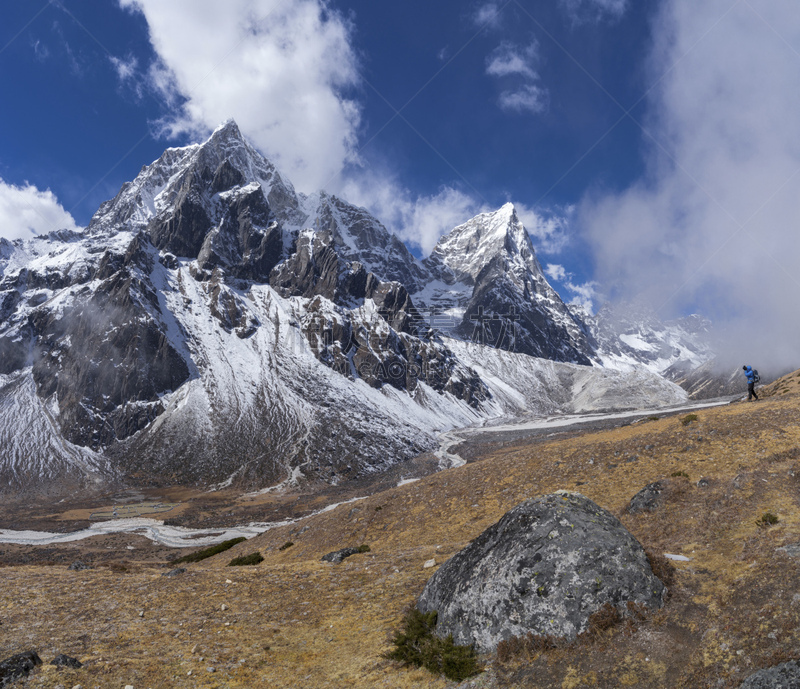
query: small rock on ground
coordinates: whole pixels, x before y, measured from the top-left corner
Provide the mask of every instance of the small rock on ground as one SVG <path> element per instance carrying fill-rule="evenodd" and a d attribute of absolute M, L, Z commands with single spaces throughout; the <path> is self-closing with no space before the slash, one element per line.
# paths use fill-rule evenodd
<path fill-rule="evenodd" d="M 342 562 L 346 558 L 361 552 L 360 548 L 349 547 L 329 553 L 323 556 L 320 560 L 331 562 L 337 564 Z"/>
<path fill-rule="evenodd" d="M 661 495 L 667 486 L 661 481 L 656 481 L 646 486 L 642 489 L 632 498 L 625 511 L 630 514 L 634 514 L 644 512 L 651 512 L 658 508 L 662 503 L 663 499 Z"/>
<path fill-rule="evenodd" d="M 50 665 L 54 665 L 58 667 L 65 667 L 77 669 L 82 667 L 82 663 L 80 661 L 65 654 L 60 654 L 51 661 Z"/>

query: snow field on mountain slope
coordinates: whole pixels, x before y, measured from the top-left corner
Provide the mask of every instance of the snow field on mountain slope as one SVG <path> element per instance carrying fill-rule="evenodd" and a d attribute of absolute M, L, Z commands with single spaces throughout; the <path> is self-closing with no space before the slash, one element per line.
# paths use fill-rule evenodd
<path fill-rule="evenodd" d="M 576 413 L 592 411 L 601 411 L 621 409 L 649 409 L 684 403 L 688 402 L 688 395 L 682 388 L 649 371 L 638 369 L 630 371 L 616 371 L 592 367 L 586 370 L 576 369 L 572 390 L 572 411 Z"/>
<path fill-rule="evenodd" d="M 531 414 L 572 413 L 593 410 L 627 409 L 634 407 L 644 409 L 681 403 L 687 401 L 687 395 L 681 388 L 648 371 L 640 369 L 629 372 L 606 370 L 602 368 L 563 363 L 495 349 L 455 340 L 446 340 L 447 344 L 461 360 L 475 369 L 488 385 L 492 394 L 502 407 L 505 414 Z"/>
<path fill-rule="evenodd" d="M 320 417 L 322 403 L 348 410 L 347 423 L 350 430 L 363 433 L 370 442 L 389 436 L 412 440 L 422 434 L 434 445 L 434 434 L 442 430 L 472 423 L 480 419 L 479 414 L 465 403 L 448 394 L 440 394 L 421 383 L 413 397 L 390 386 L 375 389 L 358 379 L 351 381 L 324 365 L 315 358 L 308 342 L 297 326 L 306 310 L 308 300 L 300 298 L 284 299 L 266 285 L 252 286 L 246 295 L 231 289 L 240 308 L 261 324 L 251 336 L 243 339 L 224 330 L 210 312 L 210 298 L 203 283 L 198 283 L 182 270 L 180 288 L 166 291 L 166 305 L 180 327 L 170 329 L 172 339 L 185 332 L 192 358 L 199 373 L 199 382 L 190 382 L 187 394 L 172 394 L 166 413 L 152 425 L 154 430 L 180 416 L 182 423 L 194 416 L 193 425 L 207 423 L 225 409 L 236 411 L 227 421 L 236 424 L 254 417 L 254 411 L 260 404 L 270 410 L 271 423 L 280 434 L 280 443 L 275 454 L 284 458 L 286 476 L 297 476 L 293 449 L 301 439 L 324 431 L 324 418 Z M 323 315 L 340 317 L 335 307 L 323 299 Z M 363 318 L 369 319 L 371 303 L 361 308 Z M 177 275 L 168 280 L 177 286 Z"/>
<path fill-rule="evenodd" d="M 89 449 L 74 445 L 62 437 L 51 412 L 37 394 L 30 367 L 11 375 L 0 375 L 0 470 L 4 475 L 21 483 L 69 472 L 77 476 L 111 472 L 107 460 Z"/>
<path fill-rule="evenodd" d="M 644 369 L 659 375 L 663 374 L 667 369 L 678 361 L 682 362 L 689 369 L 697 368 L 714 356 L 708 347 L 693 347 L 691 337 L 681 329 L 667 327 L 662 330 L 653 330 L 650 334 L 658 342 L 647 342 L 641 334 L 621 334 L 618 339 L 637 353 L 615 353 L 599 349 L 597 358 L 601 366 L 610 370 L 629 371 Z M 648 355 L 656 358 L 648 359 Z"/>

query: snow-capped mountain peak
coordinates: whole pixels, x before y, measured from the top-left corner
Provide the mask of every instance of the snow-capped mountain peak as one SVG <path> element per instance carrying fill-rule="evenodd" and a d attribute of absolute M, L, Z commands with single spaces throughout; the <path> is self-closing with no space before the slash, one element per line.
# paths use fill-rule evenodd
<path fill-rule="evenodd" d="M 441 238 L 432 253 L 424 262 L 432 277 L 424 289 L 414 295 L 415 304 L 445 312 L 457 322 L 453 331 L 462 337 L 490 343 L 497 347 L 557 360 L 588 364 L 591 358 L 591 346 L 582 327 L 545 278 L 529 236 L 511 203 L 507 203 L 498 210 L 479 214 Z"/>
<path fill-rule="evenodd" d="M 426 261 L 427 265 L 440 272 L 443 279 L 449 283 L 462 282 L 473 285 L 484 267 L 497 257 L 518 264 L 536 272 L 541 273 L 529 236 L 519 219 L 512 203 L 508 203 L 495 211 L 481 213 L 458 227 L 440 239 L 430 256 Z"/>
<path fill-rule="evenodd" d="M 86 231 L 53 233 L 14 243 L 0 241 L 0 448 L 0 485 L 20 485 L 37 476 L 73 476 L 77 482 L 97 473 L 264 486 L 299 477 L 333 482 L 407 459 L 436 445 L 435 434 L 443 429 L 530 409 L 555 409 L 571 398 L 562 381 L 606 376 L 602 370 L 573 364 L 590 364 L 593 352 L 585 332 L 544 278 L 528 236 L 511 203 L 454 228 L 425 263 L 416 260 L 402 242 L 366 210 L 326 193 L 298 194 L 275 166 L 244 139 L 236 123 L 229 119 L 203 143 L 167 150 L 99 208 Z M 659 399 L 681 397 L 680 391 L 657 378 Z M 472 349 L 459 340 L 485 345 Z"/>
<path fill-rule="evenodd" d="M 288 222 L 301 224 L 305 218 L 299 210 L 300 202 L 292 185 L 280 173 L 275 166 L 244 139 L 235 121 L 229 120 L 215 130 L 205 142 L 184 147 L 167 149 L 158 160 L 144 167 L 133 181 L 125 184 L 115 198 L 101 205 L 89 224 L 89 233 L 112 233 L 123 227 L 127 230 L 147 230 L 158 247 L 180 255 L 196 255 L 205 236 L 202 230 L 218 220 L 217 194 L 254 183 L 260 186 L 273 214 Z M 179 234 L 183 236 L 174 246 L 153 227 L 171 221 L 181 226 Z"/>

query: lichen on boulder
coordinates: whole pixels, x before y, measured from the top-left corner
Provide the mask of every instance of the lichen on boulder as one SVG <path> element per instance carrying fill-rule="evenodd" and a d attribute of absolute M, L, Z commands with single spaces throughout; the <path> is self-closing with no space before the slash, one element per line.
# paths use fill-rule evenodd
<path fill-rule="evenodd" d="M 793 660 L 788 662 L 775 666 L 757 671 L 748 677 L 739 687 L 739 689 L 790 689 L 794 687 L 800 686 L 800 661 Z"/>
<path fill-rule="evenodd" d="M 580 494 L 562 492 L 529 500 L 514 508 L 448 561 L 431 577 L 417 603 L 420 612 L 438 612 L 436 633 L 441 636 L 452 634 L 455 642 L 462 645 L 473 644 L 480 651 L 493 651 L 500 641 L 529 633 L 571 639 L 586 630 L 589 617 L 608 602 L 626 615 L 628 602 L 651 609 L 662 608 L 666 594 L 666 587 L 653 573 L 643 547 L 615 516 Z"/>

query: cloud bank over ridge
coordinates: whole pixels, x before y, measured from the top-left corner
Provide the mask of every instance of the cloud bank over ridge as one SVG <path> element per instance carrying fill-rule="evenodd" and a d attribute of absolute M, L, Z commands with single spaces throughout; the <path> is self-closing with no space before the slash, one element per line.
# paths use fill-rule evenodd
<path fill-rule="evenodd" d="M 160 60 L 149 67 L 149 86 L 177 104 L 172 116 L 163 123 L 169 133 L 188 132 L 201 137 L 233 115 L 244 133 L 303 190 L 321 189 L 349 161 L 354 160 L 361 108 L 346 94 L 359 82 L 358 61 L 352 46 L 349 21 L 320 0 L 292 0 L 288 2 L 270 2 L 263 0 L 229 0 L 225 3 L 193 0 L 119 0 L 121 7 L 143 14 L 149 27 L 150 41 Z"/>
<path fill-rule="evenodd" d="M 797 269 L 800 252 L 800 117 L 800 15 L 792 0 L 754 0 L 733 5 L 726 0 L 712 0 L 700 4 L 687 0 L 667 0 L 657 15 L 650 74 L 655 87 L 649 96 L 649 117 L 642 123 L 649 167 L 647 177 L 620 193 L 595 192 L 582 203 L 579 221 L 592 247 L 601 284 L 620 297 L 645 296 L 664 317 L 690 308 L 711 316 L 720 326 L 721 343 L 731 360 L 790 366 L 798 364 L 800 274 Z"/>
<path fill-rule="evenodd" d="M 72 215 L 64 209 L 50 189 L 43 191 L 31 184 L 19 185 L 9 184 L 0 179 L 0 236 L 10 240 L 31 238 L 34 234 L 45 233 L 60 229 L 78 230 L 78 228 Z"/>

